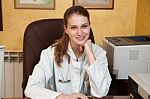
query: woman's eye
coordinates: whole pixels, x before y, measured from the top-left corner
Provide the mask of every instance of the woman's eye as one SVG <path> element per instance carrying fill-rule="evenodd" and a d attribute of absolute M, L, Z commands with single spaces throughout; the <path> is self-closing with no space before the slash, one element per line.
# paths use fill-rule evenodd
<path fill-rule="evenodd" d="M 78 27 L 71 27 L 71 29 L 76 29 Z"/>
<path fill-rule="evenodd" d="M 87 26 L 88 25 L 83 25 L 82 28 L 86 28 Z"/>

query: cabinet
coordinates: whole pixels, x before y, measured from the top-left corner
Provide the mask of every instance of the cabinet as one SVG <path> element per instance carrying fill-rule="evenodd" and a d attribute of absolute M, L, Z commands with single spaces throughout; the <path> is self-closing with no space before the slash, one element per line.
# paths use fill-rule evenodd
<path fill-rule="evenodd" d="M 0 46 L 0 97 L 1 99 L 4 95 L 4 46 Z"/>
<path fill-rule="evenodd" d="M 112 79 L 111 85 L 109 91 L 109 95 L 110 95 L 114 96 L 112 95 L 121 96 L 119 95 L 123 96 L 127 96 L 128 94 L 128 79 L 116 79 L 116 76 L 115 78 L 116 75 L 112 75 L 111 73 Z"/>

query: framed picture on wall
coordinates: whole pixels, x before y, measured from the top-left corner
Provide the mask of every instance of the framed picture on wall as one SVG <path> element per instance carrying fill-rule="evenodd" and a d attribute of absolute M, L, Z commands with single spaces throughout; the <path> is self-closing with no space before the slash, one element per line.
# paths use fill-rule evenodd
<path fill-rule="evenodd" d="M 55 0 L 14 0 L 15 4 L 15 8 L 18 9 L 53 9 L 51 10 L 55 9 Z"/>
<path fill-rule="evenodd" d="M 0 1 L 0 31 L 3 31 L 3 27 L 2 14 L 2 4 L 1 0 Z"/>
<path fill-rule="evenodd" d="M 113 9 L 114 4 L 114 0 L 73 0 L 73 5 L 80 5 L 88 9 Z"/>

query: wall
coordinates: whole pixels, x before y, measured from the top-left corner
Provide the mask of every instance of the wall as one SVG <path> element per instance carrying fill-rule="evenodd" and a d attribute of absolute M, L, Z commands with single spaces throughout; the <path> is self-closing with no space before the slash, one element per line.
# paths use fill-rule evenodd
<path fill-rule="evenodd" d="M 2 22 L 3 24 L 2 19 L 2 9 L 1 4 L 2 6 L 1 1 L 1 0 L 0 1 L 0 31 L 4 30 L 3 29 Z"/>
<path fill-rule="evenodd" d="M 62 18 L 64 12 L 66 8 L 72 6 L 73 2 L 73 0 L 55 0 L 56 2 L 56 6 L 55 10 L 42 10 L 22 9 L 14 9 L 14 0 L 4 0 L 2 1 L 3 11 L 3 18 L 4 30 L 0 32 L 0 45 L 5 45 L 7 50 L 22 50 L 23 40 L 24 31 L 27 25 L 31 22 L 35 20 L 46 18 Z M 89 11 L 91 15 L 91 25 L 93 29 L 95 38 L 97 44 L 102 44 L 102 40 L 107 36 L 116 36 L 131 35 L 135 35 L 135 26 L 136 14 L 136 10 L 137 0 L 114 0 L 114 9 L 112 10 L 90 9 Z"/>
<path fill-rule="evenodd" d="M 138 35 L 150 35 L 150 0 L 138 0 L 137 5 L 137 12 L 136 25 L 136 29 L 135 34 Z"/>

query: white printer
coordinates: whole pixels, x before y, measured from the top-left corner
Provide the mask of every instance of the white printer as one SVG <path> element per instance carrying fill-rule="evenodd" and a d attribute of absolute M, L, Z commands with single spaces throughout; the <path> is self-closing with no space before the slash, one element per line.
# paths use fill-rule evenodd
<path fill-rule="evenodd" d="M 115 74 L 117 80 L 118 79 L 128 79 L 128 75 L 132 73 L 145 73 L 150 72 L 150 36 L 126 36 L 122 37 L 106 37 L 103 41 L 103 47 L 107 52 L 107 56 L 109 65 L 109 69 L 112 74 Z"/>
<path fill-rule="evenodd" d="M 129 94 L 132 98 L 137 99 L 150 99 L 150 73 L 132 73 L 134 74 L 130 74 L 128 77 Z"/>

